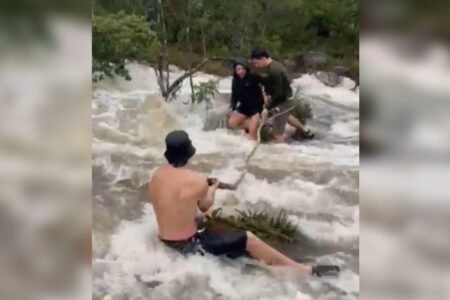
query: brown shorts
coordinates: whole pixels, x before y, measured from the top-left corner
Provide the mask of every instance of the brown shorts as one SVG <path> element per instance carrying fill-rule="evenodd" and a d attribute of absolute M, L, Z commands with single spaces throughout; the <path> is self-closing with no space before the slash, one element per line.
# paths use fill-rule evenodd
<path fill-rule="evenodd" d="M 273 135 L 278 136 L 283 135 L 284 133 L 290 112 L 286 112 L 279 115 L 273 119 L 272 124 L 272 131 Z M 276 106 L 276 108 L 278 108 L 280 112 L 282 112 L 288 109 L 293 105 L 290 101 L 286 101 Z"/>

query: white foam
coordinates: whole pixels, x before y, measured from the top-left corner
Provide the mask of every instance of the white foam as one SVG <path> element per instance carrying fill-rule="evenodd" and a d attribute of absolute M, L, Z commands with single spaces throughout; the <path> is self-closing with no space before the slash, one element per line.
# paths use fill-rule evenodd
<path fill-rule="evenodd" d="M 324 84 L 318 79 L 314 75 L 306 74 L 298 78 L 293 80 L 292 85 L 295 91 L 298 87 L 302 95 L 317 96 L 325 96 L 328 100 L 342 104 L 347 105 L 354 107 L 359 107 L 359 92 L 349 90 L 346 83 L 337 87 L 329 87 Z"/>
<path fill-rule="evenodd" d="M 332 133 L 345 138 L 354 137 L 360 136 L 359 135 L 359 120 L 349 120 L 351 121 L 339 122 L 338 122 L 332 125 Z"/>
<path fill-rule="evenodd" d="M 110 264 L 102 267 L 108 269 L 103 275 L 94 279 L 94 284 L 97 289 L 106 289 L 110 295 L 125 294 L 137 295 L 141 291 L 135 286 L 139 285 L 134 277 L 139 274 L 145 282 L 154 281 L 161 282 L 160 286 L 147 291 L 147 297 L 153 298 L 165 289 L 170 294 L 171 285 L 177 284 L 191 294 L 200 293 L 200 295 L 207 294 L 208 291 L 225 296 L 228 299 L 255 299 L 261 296 L 274 299 L 293 298 L 298 289 L 294 281 L 278 280 L 262 270 L 249 273 L 242 272 L 246 259 L 240 259 L 236 261 L 231 261 L 226 259 L 220 260 L 210 256 L 193 256 L 185 257 L 164 246 L 156 237 L 156 227 L 152 210 L 147 204 L 145 214 L 142 220 L 138 222 L 123 222 L 117 234 L 112 237 L 110 250 L 106 258 L 94 261 L 94 269 L 96 263 Z"/>
<path fill-rule="evenodd" d="M 202 131 L 206 110 L 204 105 L 191 106 L 189 102 L 190 86 L 188 81 L 183 82 L 178 99 L 166 104 L 158 94 L 152 69 L 141 65 L 133 65 L 133 82 L 120 84 L 104 85 L 95 90 L 93 102 L 94 136 L 92 148 L 95 165 L 103 165 L 108 174 L 114 174 L 117 180 L 131 177 L 135 171 L 128 165 L 113 165 L 109 156 L 123 154 L 140 160 L 163 161 L 164 136 L 167 131 L 177 128 L 187 130 L 199 155 L 193 160 L 204 159 L 214 163 L 213 154 L 222 160 L 222 165 L 212 171 L 210 175 L 219 177 L 223 182 L 234 182 L 240 175 L 246 157 L 255 144 L 242 133 L 232 135 L 228 130 Z M 220 294 L 226 299 L 295 299 L 301 296 L 307 300 L 310 296 L 297 279 L 280 280 L 262 271 L 243 272 L 244 258 L 236 261 L 221 260 L 208 256 L 183 257 L 163 246 L 157 238 L 153 211 L 150 205 L 146 205 L 142 220 L 124 221 L 110 240 L 109 250 L 93 252 L 107 254 L 103 257 L 94 258 L 94 264 L 101 265 L 102 275 L 94 276 L 94 293 L 103 296 L 108 293 L 112 298 L 125 294 L 131 298 L 177 299 L 184 295 L 214 299 Z M 322 184 L 315 183 L 301 177 L 297 172 L 326 170 L 330 168 L 357 168 L 359 161 L 359 145 L 333 144 L 318 140 L 312 142 L 293 145 L 261 145 L 250 163 L 263 171 L 259 175 L 248 173 L 236 192 L 218 191 L 215 207 L 225 205 L 232 210 L 265 203 L 275 208 L 287 210 L 289 219 L 296 223 L 301 231 L 315 240 L 336 243 L 358 239 L 359 228 L 359 207 L 341 203 L 327 191 L 330 186 L 339 185 L 341 181 L 334 179 Z M 355 107 L 359 106 L 358 93 L 349 90 L 350 82 L 346 81 L 340 86 L 333 88 L 326 87 L 319 80 L 308 75 L 304 75 L 293 82 L 293 86 L 300 86 L 303 94 L 313 96 L 319 95 L 334 102 Z M 345 138 L 358 138 L 359 120 L 339 120 L 332 124 L 330 134 Z M 216 82 L 219 92 L 230 93 L 231 77 L 224 78 L 198 73 L 194 78 L 195 83 L 212 80 Z M 352 273 L 333 283 L 348 292 L 358 291 L 359 276 Z M 97 136 L 97 130 L 106 128 L 113 137 L 122 133 L 137 139 L 109 140 Z M 121 127 L 119 115 L 131 109 L 137 110 L 137 118 L 125 120 L 128 127 Z M 137 273 L 145 281 L 159 281 L 160 285 L 151 289 L 142 289 L 135 277 Z M 306 214 L 325 214 L 334 216 L 333 221 L 307 218 Z M 274 182 L 260 177 L 272 171 L 282 174 Z M 173 79 L 184 71 L 171 68 Z M 138 136 L 147 143 L 139 144 Z M 129 129 L 131 123 L 139 129 Z M 338 261 L 334 254 L 331 260 Z M 239 201 L 228 201 L 234 197 Z M 100 111 L 106 105 L 106 111 Z"/>
<path fill-rule="evenodd" d="M 231 93 L 232 79 L 231 75 L 230 77 L 223 78 L 218 81 L 217 86 L 217 90 L 221 93 Z"/>

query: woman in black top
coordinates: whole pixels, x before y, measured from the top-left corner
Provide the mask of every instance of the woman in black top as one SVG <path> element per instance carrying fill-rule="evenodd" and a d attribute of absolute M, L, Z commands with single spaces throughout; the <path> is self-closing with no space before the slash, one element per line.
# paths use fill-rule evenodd
<path fill-rule="evenodd" d="M 229 127 L 233 129 L 243 129 L 247 131 L 250 139 L 256 140 L 257 136 L 257 130 L 260 120 L 260 114 L 263 110 L 264 100 L 261 85 L 261 77 L 258 75 L 250 73 L 249 65 L 247 63 L 244 59 L 236 59 L 233 66 L 234 67 L 234 71 L 232 83 L 232 90 L 230 108 L 232 112 L 228 122 Z M 249 119 L 248 125 L 246 124 L 247 119 Z"/>

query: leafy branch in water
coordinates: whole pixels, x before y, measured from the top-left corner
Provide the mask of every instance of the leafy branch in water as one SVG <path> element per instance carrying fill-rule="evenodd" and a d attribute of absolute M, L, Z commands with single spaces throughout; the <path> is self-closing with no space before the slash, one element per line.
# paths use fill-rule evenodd
<path fill-rule="evenodd" d="M 210 81 L 197 84 L 194 87 L 194 94 L 192 100 L 192 104 L 198 103 L 197 104 L 205 102 L 208 104 L 210 103 L 214 96 L 215 92 L 217 92 L 216 86 L 214 82 L 215 81 L 210 80 Z"/>
<path fill-rule="evenodd" d="M 119 76 L 124 78 L 129 81 L 131 78 L 127 69 L 125 68 L 124 63 L 116 64 L 109 62 L 102 61 L 102 62 L 99 61 L 95 59 L 93 59 L 92 72 L 92 79 L 95 83 L 96 82 L 103 80 L 106 76 L 112 78 L 115 76 Z"/>
<path fill-rule="evenodd" d="M 205 224 L 206 227 L 213 230 L 225 230 L 236 229 L 250 231 L 265 241 L 280 241 L 290 243 L 294 242 L 297 232 L 297 226 L 287 219 L 286 211 L 282 210 L 277 215 L 272 215 L 265 211 L 261 210 L 245 210 L 247 211 L 236 210 L 236 215 L 223 216 L 220 209 L 213 211 L 212 216 L 207 216 Z"/>
<path fill-rule="evenodd" d="M 309 102 L 305 99 L 293 99 L 292 101 L 295 103 L 296 107 L 292 112 L 291 110 L 291 115 L 293 116 L 303 123 L 305 123 L 309 118 L 310 120 L 313 116 L 311 106 Z"/>

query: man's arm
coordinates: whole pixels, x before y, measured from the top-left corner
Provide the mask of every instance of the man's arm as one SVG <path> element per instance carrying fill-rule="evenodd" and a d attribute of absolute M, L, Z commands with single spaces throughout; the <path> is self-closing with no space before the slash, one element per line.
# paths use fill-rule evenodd
<path fill-rule="evenodd" d="M 214 203 L 214 201 L 215 193 L 219 185 L 219 181 L 217 180 L 213 185 L 209 186 L 208 185 L 207 180 L 205 178 L 203 185 L 203 195 L 200 199 L 198 203 L 198 206 L 201 211 L 204 212 L 208 211 Z"/>

